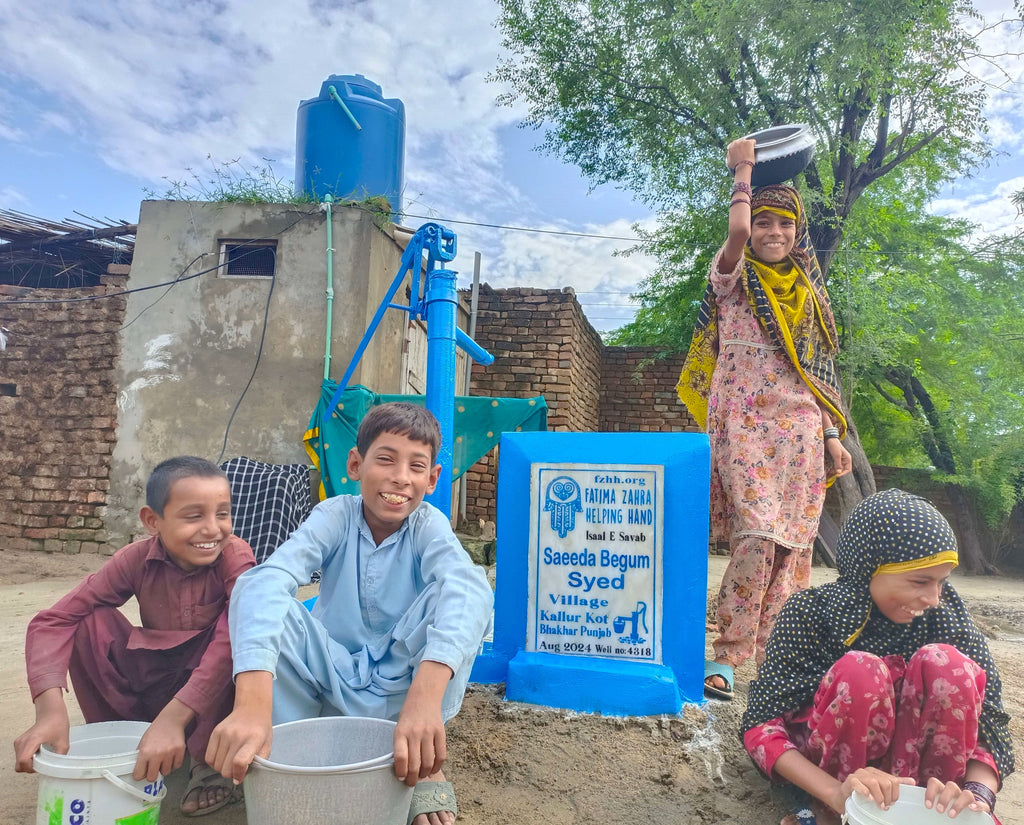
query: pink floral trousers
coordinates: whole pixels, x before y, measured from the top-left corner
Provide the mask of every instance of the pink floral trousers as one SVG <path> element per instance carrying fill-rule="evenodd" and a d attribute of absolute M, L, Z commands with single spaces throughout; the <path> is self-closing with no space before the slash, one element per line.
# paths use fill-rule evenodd
<path fill-rule="evenodd" d="M 841 782 L 860 767 L 873 766 L 895 775 L 912 778 L 920 786 L 933 776 L 945 782 L 963 778 L 968 760 L 978 758 L 978 724 L 986 682 L 986 671 L 954 647 L 940 643 L 921 647 L 906 664 L 900 656 L 879 657 L 862 651 L 849 652 L 834 664 L 820 684 L 805 724 L 787 726 L 799 751 Z M 991 757 L 985 752 L 981 758 L 991 765 Z"/>
<path fill-rule="evenodd" d="M 758 666 L 764 661 L 765 646 L 779 614 L 787 599 L 795 592 L 809 586 L 812 549 L 791 549 L 777 544 L 769 538 L 742 536 L 731 541 L 731 559 L 720 586 L 718 608 L 718 637 L 712 642 L 715 658 L 736 667 L 753 656 Z"/>

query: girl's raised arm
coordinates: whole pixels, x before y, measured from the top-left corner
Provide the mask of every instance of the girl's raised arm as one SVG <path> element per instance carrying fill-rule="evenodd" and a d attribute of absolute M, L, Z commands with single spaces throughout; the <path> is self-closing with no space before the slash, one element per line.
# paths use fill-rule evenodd
<path fill-rule="evenodd" d="M 755 162 L 754 147 L 756 142 L 752 139 L 739 139 L 728 145 L 726 162 L 728 167 L 734 170 L 734 182 L 729 210 L 729 223 L 728 236 L 719 259 L 718 270 L 724 274 L 731 273 L 743 255 L 744 246 L 750 236 L 751 213 L 750 209 L 751 197 L 751 174 Z"/>

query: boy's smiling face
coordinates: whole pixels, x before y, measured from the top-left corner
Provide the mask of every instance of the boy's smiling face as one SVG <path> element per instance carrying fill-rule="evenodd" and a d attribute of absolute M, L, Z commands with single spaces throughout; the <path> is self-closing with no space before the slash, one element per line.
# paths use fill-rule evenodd
<path fill-rule="evenodd" d="M 142 508 L 139 516 L 150 535 L 157 535 L 174 563 L 187 572 L 216 563 L 232 530 L 230 502 L 231 496 L 228 481 L 221 477 L 188 476 L 179 479 L 171 485 L 167 501 L 160 516 L 148 506 Z"/>
<path fill-rule="evenodd" d="M 440 472 L 440 465 L 434 463 L 431 446 L 400 434 L 383 432 L 371 443 L 365 455 L 361 455 L 357 448 L 352 448 L 348 456 L 347 469 L 349 477 L 359 482 L 363 501 L 363 513 L 374 539 L 378 544 L 398 529 L 402 523 L 423 501 L 424 496 L 434 491 Z"/>

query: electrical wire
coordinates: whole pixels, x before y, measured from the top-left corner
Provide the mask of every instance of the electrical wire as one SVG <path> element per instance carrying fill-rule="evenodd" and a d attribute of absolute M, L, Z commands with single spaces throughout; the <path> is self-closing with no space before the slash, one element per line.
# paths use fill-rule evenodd
<path fill-rule="evenodd" d="M 221 450 L 216 463 L 219 465 L 223 459 L 228 440 L 230 428 L 237 412 L 244 398 L 252 383 L 261 360 L 268 322 L 270 303 L 276 283 L 276 272 L 271 277 L 271 281 L 265 305 L 262 329 L 255 361 L 252 371 L 247 382 L 234 406 L 226 426 Z"/>
<path fill-rule="evenodd" d="M 0 302 L 0 306 L 7 306 L 13 304 L 39 304 L 68 303 L 103 299 L 165 287 L 166 291 L 121 328 L 126 328 L 136 321 L 143 314 L 162 300 L 174 286 L 227 266 L 226 260 L 191 275 L 185 275 L 189 268 L 208 253 L 204 252 L 192 259 L 172 281 L 100 295 L 66 299 L 35 299 Z M 262 357 L 268 323 L 270 303 L 276 283 L 276 252 L 275 254 L 275 274 L 271 275 L 271 282 L 264 309 L 263 322 L 255 362 L 248 380 L 233 408 L 226 425 L 220 454 L 216 463 L 220 463 L 225 453 L 231 427 L 235 417 L 253 381 Z M 279 236 L 306 218 L 315 213 L 305 213 L 272 236 Z M 260 246 L 236 256 L 233 260 L 235 262 L 266 247 Z"/>
<path fill-rule="evenodd" d="M 31 299 L 4 301 L 0 301 L 0 306 L 39 304 L 76 303 L 107 299 L 123 295 L 127 295 L 165 287 L 171 287 L 217 270 L 226 266 L 228 261 L 221 262 L 188 276 L 183 275 L 198 259 L 209 253 L 202 253 L 185 266 L 173 280 L 145 286 L 110 293 L 72 298 L 50 299 Z M 301 214 L 296 220 L 268 237 L 276 237 L 283 234 L 303 220 L 317 213 L 310 212 Z M 253 251 L 244 253 L 234 260 L 238 260 L 246 255 L 251 254 L 264 247 L 254 247 Z M 142 311 L 142 313 L 164 298 L 166 293 Z"/>
<path fill-rule="evenodd" d="M 78 303 L 99 300 L 104 300 L 123 295 L 127 295 L 173 285 L 187 281 L 220 268 L 219 264 L 188 276 L 181 274 L 173 280 L 147 286 L 98 295 L 56 299 L 23 299 L 0 302 L 0 306 L 23 305 L 35 304 Z"/>
<path fill-rule="evenodd" d="M 167 285 L 167 290 L 151 303 L 137 313 L 136 316 L 122 326 L 122 331 L 128 328 L 146 312 L 153 307 L 167 296 L 172 288 L 181 281 L 181 276 L 194 264 L 206 255 L 211 253 L 202 252 L 191 261 L 185 267 L 179 275 L 179 277 Z"/>
<path fill-rule="evenodd" d="M 412 214 L 403 212 L 401 217 L 438 222 L 445 224 L 455 224 L 502 230 L 561 236 L 595 239 L 627 241 L 637 243 L 642 243 L 644 239 L 636 237 L 609 235 L 597 233 L 589 233 L 566 230 L 558 230 L 478 222 L 448 218 L 436 218 L 428 216 Z M 353 206 L 360 209 L 359 205 Z"/>
<path fill-rule="evenodd" d="M 446 224 L 454 224 L 512 232 L 520 232 L 592 239 L 625 241 L 642 244 L 652 240 L 638 237 L 613 235 L 512 225 L 499 224 L 400 212 L 398 216 Z M 932 250 L 924 247 L 915 247 L 869 250 L 838 248 L 818 250 L 819 254 L 826 253 L 841 254 L 875 258 L 897 258 L 901 256 L 917 256 L 929 254 Z M 336 208 L 353 209 L 380 216 L 380 211 L 359 203 L 347 204 L 337 203 Z M 1000 255 L 997 250 L 979 249 L 971 253 L 971 257 L 984 259 Z M 699 251 L 705 249 L 705 245 L 695 243 L 691 245 L 677 245 L 678 248 Z"/>

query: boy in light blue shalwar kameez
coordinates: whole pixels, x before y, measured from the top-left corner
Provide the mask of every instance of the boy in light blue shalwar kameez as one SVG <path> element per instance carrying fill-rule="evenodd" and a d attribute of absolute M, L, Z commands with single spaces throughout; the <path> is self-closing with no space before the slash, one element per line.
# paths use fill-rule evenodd
<path fill-rule="evenodd" d="M 436 486 L 440 466 L 435 463 L 441 437 L 435 418 L 420 406 L 396 402 L 373 408 L 364 419 L 348 461 L 349 476 L 360 482 L 361 496 L 338 496 L 323 502 L 268 560 L 239 578 L 232 595 L 229 619 L 236 688 L 234 711 L 213 731 L 208 756 L 209 765 L 240 782 L 254 755 L 269 755 L 272 724 L 332 714 L 395 719 L 395 770 L 398 777 L 417 787 L 409 817 L 417 825 L 452 825 L 457 810 L 452 789 L 440 772 L 446 755 L 444 724 L 458 712 L 472 665 L 490 625 L 493 595 L 482 569 L 472 563 L 453 533 L 446 516 L 422 499 Z M 317 568 L 321 570 L 320 595 L 310 614 L 294 596 Z"/>

